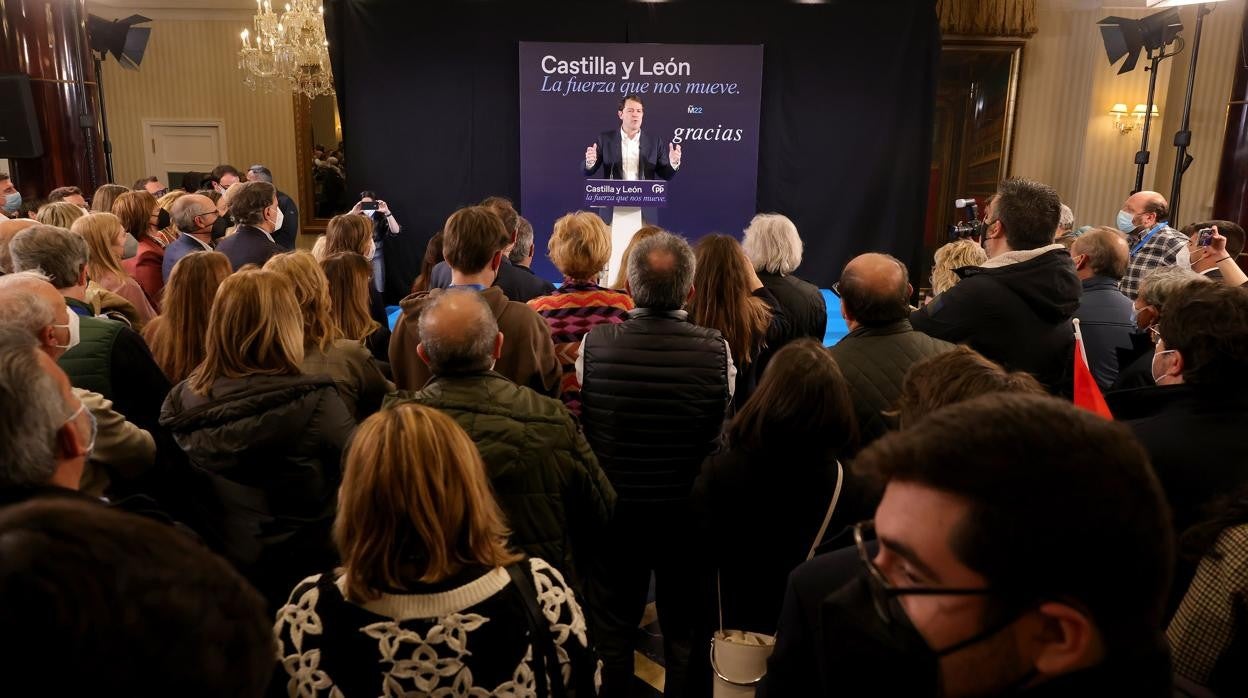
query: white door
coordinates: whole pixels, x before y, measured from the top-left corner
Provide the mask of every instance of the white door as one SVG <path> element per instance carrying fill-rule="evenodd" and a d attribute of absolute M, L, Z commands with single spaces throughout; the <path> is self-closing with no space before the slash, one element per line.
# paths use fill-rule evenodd
<path fill-rule="evenodd" d="M 144 121 L 144 131 L 146 146 L 146 171 L 159 176 L 167 187 L 172 188 L 180 187 L 182 175 L 187 172 L 207 173 L 220 164 L 226 162 L 225 136 L 222 122 L 191 122 Z"/>

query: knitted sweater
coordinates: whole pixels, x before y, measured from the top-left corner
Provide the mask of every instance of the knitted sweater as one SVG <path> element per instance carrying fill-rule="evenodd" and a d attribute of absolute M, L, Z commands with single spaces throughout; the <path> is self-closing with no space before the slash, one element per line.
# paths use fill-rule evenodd
<path fill-rule="evenodd" d="M 601 287 L 592 282 L 566 279 L 563 286 L 550 295 L 532 299 L 528 303 L 548 324 L 554 344 L 556 357 L 562 368 L 562 399 L 570 412 L 579 418 L 581 409 L 580 384 L 576 374 L 575 365 L 582 339 L 594 326 L 604 323 L 618 324 L 626 320 L 628 311 L 634 309 L 634 303 L 627 293 Z"/>
<path fill-rule="evenodd" d="M 536 696 L 536 680 L 524 599 L 504 568 L 497 568 L 460 578 L 458 586 L 417 594 L 385 594 L 360 606 L 344 599 L 344 578 L 324 574 L 307 578 L 295 588 L 288 603 L 278 611 L 275 629 L 279 644 L 279 661 L 284 672 L 275 678 L 289 696 L 314 697 L 425 695 L 485 696 L 490 695 Z M 567 686 L 597 687 L 599 669 L 588 646 L 585 617 L 574 595 L 559 572 L 539 558 L 522 563 L 532 576 L 541 613 L 547 622 L 561 669 L 559 675 Z"/>

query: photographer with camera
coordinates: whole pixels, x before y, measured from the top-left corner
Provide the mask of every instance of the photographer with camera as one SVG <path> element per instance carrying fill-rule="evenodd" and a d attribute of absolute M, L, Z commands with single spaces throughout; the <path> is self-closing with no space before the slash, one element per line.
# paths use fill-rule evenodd
<path fill-rule="evenodd" d="M 374 252 L 371 259 L 374 289 L 379 293 L 384 293 L 386 276 L 383 252 L 384 240 L 401 232 L 401 227 L 385 201 L 378 199 L 376 193 L 369 190 L 361 191 L 360 200 L 351 208 L 351 213 L 363 215 L 373 220 L 373 232 Z"/>
<path fill-rule="evenodd" d="M 917 330 L 946 341 L 968 345 L 1009 369 L 1030 372 L 1052 393 L 1071 395 L 1073 374 L 1073 327 L 1070 320 L 1079 304 L 1081 285 L 1070 257 L 1063 245 L 1052 243 L 1059 218 L 1060 202 L 1056 192 L 1046 185 L 1022 179 L 1004 180 L 985 210 L 983 243 L 989 259 L 982 266 L 962 269 L 963 280 L 911 314 L 911 325 Z"/>

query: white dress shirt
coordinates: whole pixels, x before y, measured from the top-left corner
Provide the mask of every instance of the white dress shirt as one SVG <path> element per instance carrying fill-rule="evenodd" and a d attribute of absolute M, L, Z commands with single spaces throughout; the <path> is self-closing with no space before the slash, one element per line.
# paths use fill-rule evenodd
<path fill-rule="evenodd" d="M 621 153 L 623 176 L 624 180 L 635 180 L 640 179 L 640 130 L 630 139 L 621 128 Z"/>

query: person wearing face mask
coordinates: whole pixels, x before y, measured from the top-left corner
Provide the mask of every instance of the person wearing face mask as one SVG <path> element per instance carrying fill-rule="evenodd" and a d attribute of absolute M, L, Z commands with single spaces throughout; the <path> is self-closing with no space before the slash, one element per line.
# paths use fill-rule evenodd
<path fill-rule="evenodd" d="M 152 435 L 128 421 L 113 409 L 112 402 L 98 393 L 74 386 L 73 393 L 87 407 L 97 426 L 95 446 L 76 486 L 81 491 L 96 496 L 103 494 L 110 482 L 110 472 L 130 477 L 143 472 L 155 464 L 156 448 Z M 38 348 L 54 361 L 65 353 L 72 342 L 69 312 L 60 294 L 43 276 L 33 272 L 22 272 L 0 278 L 0 324 L 23 329 L 36 339 Z"/>
<path fill-rule="evenodd" d="M 886 487 L 873 519 L 854 526 L 858 565 L 855 577 L 841 588 L 825 589 L 816 610 L 819 633 L 805 653 L 794 654 L 779 643 L 757 694 L 762 697 L 804 695 L 887 696 L 1125 696 L 1155 698 L 1172 695 L 1169 665 L 1161 629 L 1174 544 L 1166 504 L 1146 455 L 1125 427 L 1051 397 L 992 394 L 936 411 L 909 428 L 878 440 L 855 460 L 855 470 L 876 476 Z M 966 429 L 967 424 L 993 424 L 994 428 Z M 784 643 L 784 618 L 776 636 Z"/>
<path fill-rule="evenodd" d="M 1169 210 L 1167 201 L 1161 194 L 1151 191 L 1140 191 L 1128 197 L 1116 217 L 1116 227 L 1127 235 L 1130 257 L 1130 261 L 1120 284 L 1121 291 L 1133 300 L 1139 295 L 1140 281 L 1149 270 L 1159 267 L 1176 265 L 1178 254 L 1188 240 L 1183 234 L 1169 226 Z"/>
<path fill-rule="evenodd" d="M 17 218 L 22 207 L 22 196 L 15 186 L 7 173 L 0 172 L 0 215 L 9 218 Z"/>
<path fill-rule="evenodd" d="M 290 196 L 274 187 L 279 207 L 283 215 L 272 234 L 274 241 L 285 251 L 293 250 L 296 246 L 299 229 L 299 216 L 298 207 Z M 246 174 L 246 180 L 250 182 L 266 182 L 273 185 L 273 177 L 271 171 L 263 165 L 256 164 L 250 166 Z"/>
<path fill-rule="evenodd" d="M 284 214 L 278 203 L 275 187 L 267 182 L 241 182 L 228 189 L 229 212 L 238 224 L 236 231 L 218 243 L 217 251 L 224 253 L 230 260 L 232 268 L 237 270 L 247 264 L 262 266 L 270 257 L 283 251 L 274 241 L 273 234 L 284 222 Z"/>
<path fill-rule="evenodd" d="M 1119 352 L 1118 359 L 1120 371 L 1110 390 L 1114 392 L 1154 385 L 1151 372 L 1151 358 L 1154 352 L 1154 337 L 1149 331 L 1159 323 L 1167 302 L 1180 289 L 1192 283 L 1212 283 L 1209 279 L 1184 268 L 1173 266 L 1153 269 L 1142 279 L 1139 294 L 1133 302 L 1131 318 L 1137 330 L 1131 337 L 1132 345 L 1130 349 Z"/>
<path fill-rule="evenodd" d="M 909 316 L 914 330 L 957 344 L 966 344 L 1008 369 L 1030 372 L 1052 393 L 1070 395 L 1073 389 L 1072 354 L 1074 341 L 1071 319 L 1080 301 L 1081 284 L 1065 246 L 1053 243 L 1053 231 L 1058 226 L 1060 203 L 1057 193 L 1045 184 L 1019 179 L 1004 180 L 986 208 L 983 245 L 989 259 L 982 266 L 959 270 L 963 280 Z"/>
<path fill-rule="evenodd" d="M 88 249 L 86 241 L 80 235 L 52 226 L 38 225 L 19 232 L 9 244 L 14 271 L 41 271 L 63 298 L 69 310 L 66 320 L 68 339 L 62 343 L 66 350 L 58 361 L 75 386 L 99 393 L 113 402 L 115 409 L 139 427 L 155 434 L 159 431 L 160 407 L 171 386 L 140 336 L 121 322 L 94 317 L 92 308 L 86 301 Z"/>
<path fill-rule="evenodd" d="M 1083 288 L 1080 305 L 1074 316 L 1080 320 L 1085 350 L 1090 369 L 1099 387 L 1105 391 L 1115 382 L 1119 372 L 1119 352 L 1132 348 L 1132 335 L 1135 329 L 1132 301 L 1124 296 L 1118 289 L 1118 280 L 1122 277 L 1128 261 L 1128 250 L 1123 233 L 1111 228 L 1095 228 L 1074 240 L 1069 249 Z"/>
<path fill-rule="evenodd" d="M 1225 277 L 1219 263 L 1228 260 L 1235 261 L 1243 251 L 1245 242 L 1245 233 L 1242 227 L 1232 221 L 1222 220 L 1211 220 L 1188 225 L 1181 231 L 1189 238 L 1185 248 L 1178 253 L 1176 264 L 1181 267 L 1187 267 L 1215 281 L 1225 282 Z M 1213 228 L 1214 234 L 1207 245 L 1200 245 L 1199 230 Z"/>
<path fill-rule="evenodd" d="M 165 244 L 164 238 L 159 232 L 169 226 L 169 214 L 159 204 L 155 197 L 144 191 L 132 191 L 119 196 L 113 204 L 112 213 L 119 219 L 124 230 L 137 239 L 139 244 L 136 256 L 122 261 L 123 268 L 141 287 L 149 303 L 156 311 L 160 312 L 160 299 L 164 283 L 161 273 Z"/>
<path fill-rule="evenodd" d="M 188 194 L 178 199 L 172 204 L 170 214 L 172 221 L 182 234 L 166 248 L 162 264 L 162 277 L 166 282 L 178 260 L 193 252 L 202 251 L 213 251 L 213 229 L 220 216 L 215 205 L 208 197 L 197 194 Z"/>
<path fill-rule="evenodd" d="M 494 491 L 512 529 L 510 544 L 530 556 L 543 558 L 574 580 L 583 579 L 586 563 L 573 555 L 593 550 L 614 510 L 616 494 L 579 428 L 560 400 L 544 396 L 517 385 L 492 369 L 502 353 L 505 340 L 491 309 L 480 293 L 466 289 L 449 289 L 429 300 L 418 320 L 420 340 L 415 350 L 433 376 L 418 392 L 402 391 L 387 406 L 413 401 L 451 415 L 476 444 L 494 486 Z"/>

